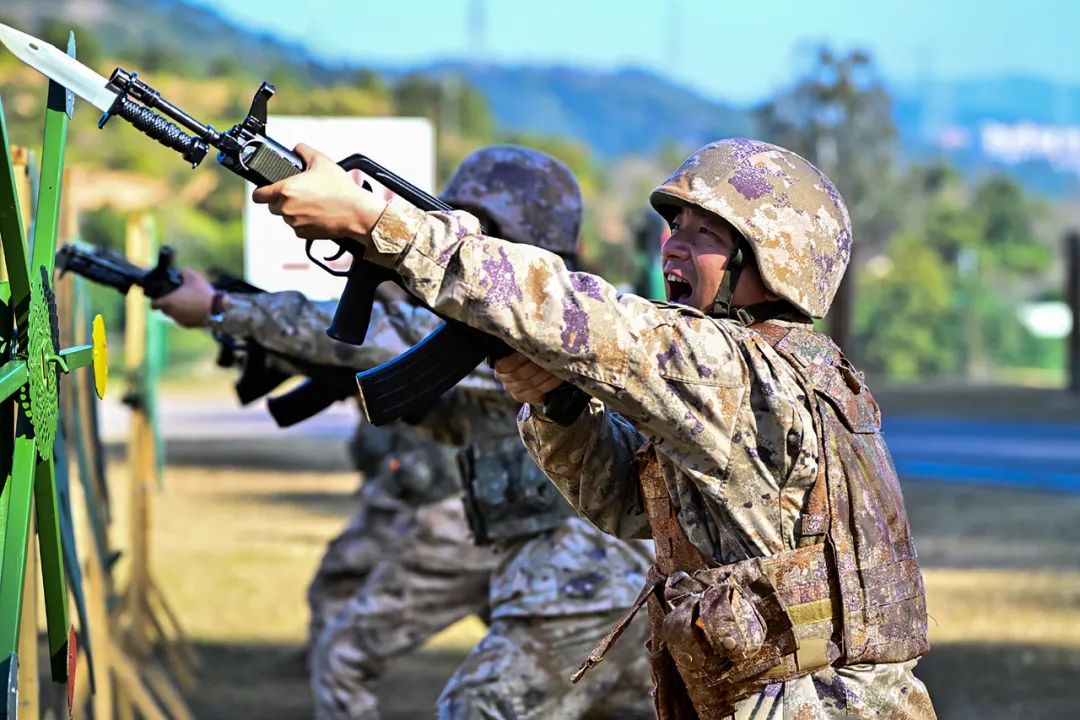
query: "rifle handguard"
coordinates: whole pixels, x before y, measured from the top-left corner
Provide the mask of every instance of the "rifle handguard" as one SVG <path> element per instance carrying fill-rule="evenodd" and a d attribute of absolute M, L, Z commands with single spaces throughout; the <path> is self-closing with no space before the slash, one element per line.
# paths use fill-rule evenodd
<path fill-rule="evenodd" d="M 124 119 L 137 129 L 164 146 L 180 153 L 185 160 L 191 163 L 193 167 L 201 163 L 208 151 L 207 144 L 199 138 L 187 134 L 182 128 L 148 108 L 136 103 L 125 95 L 120 95 L 111 109 L 104 115 L 99 123 L 99 127 L 103 127 L 112 115 L 116 115 Z"/>
<path fill-rule="evenodd" d="M 267 400 L 267 409 L 279 427 L 289 427 L 313 417 L 335 403 L 349 397 L 355 393 L 355 388 L 342 388 L 320 383 L 309 379 L 286 393 L 272 397 Z"/>

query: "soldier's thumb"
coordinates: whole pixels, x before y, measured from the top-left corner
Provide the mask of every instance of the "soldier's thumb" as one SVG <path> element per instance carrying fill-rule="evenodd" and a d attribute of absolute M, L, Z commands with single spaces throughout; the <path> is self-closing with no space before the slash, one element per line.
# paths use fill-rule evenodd
<path fill-rule="evenodd" d="M 294 152 L 300 157 L 304 164 L 305 169 L 310 169 L 320 161 L 321 154 L 312 147 L 304 143 L 300 143 L 294 148 Z"/>

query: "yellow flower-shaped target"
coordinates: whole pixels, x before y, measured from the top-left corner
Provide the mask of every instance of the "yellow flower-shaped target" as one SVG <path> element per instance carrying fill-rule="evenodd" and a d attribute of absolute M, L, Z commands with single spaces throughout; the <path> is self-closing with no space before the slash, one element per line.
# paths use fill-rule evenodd
<path fill-rule="evenodd" d="M 95 390 L 99 399 L 103 399 L 106 391 L 108 376 L 108 351 L 104 321 L 101 314 L 97 314 L 93 319 L 92 328 L 92 355 Z"/>

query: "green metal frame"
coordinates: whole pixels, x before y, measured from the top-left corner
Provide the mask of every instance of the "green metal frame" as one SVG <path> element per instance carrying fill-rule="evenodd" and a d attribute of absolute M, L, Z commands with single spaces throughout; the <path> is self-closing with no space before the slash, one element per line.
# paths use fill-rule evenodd
<path fill-rule="evenodd" d="M 36 511 L 37 535 L 44 591 L 52 679 L 61 683 L 68 681 L 68 640 L 70 632 L 56 478 L 50 439 L 55 436 L 58 413 L 57 385 L 61 374 L 92 364 L 90 345 L 61 350 L 56 344 L 56 313 L 51 294 L 67 131 L 73 99 L 65 89 L 50 82 L 38 191 L 29 254 L 23 231 L 8 132 L 0 102 L 0 236 L 9 281 L 0 286 L 0 359 L 5 360 L 0 369 L 0 466 L 4 471 L 0 502 L 0 678 L 6 678 L 17 659 L 31 512 Z M 74 38 L 69 43 L 69 54 L 74 54 Z M 5 427 L 14 415 L 14 428 Z"/>

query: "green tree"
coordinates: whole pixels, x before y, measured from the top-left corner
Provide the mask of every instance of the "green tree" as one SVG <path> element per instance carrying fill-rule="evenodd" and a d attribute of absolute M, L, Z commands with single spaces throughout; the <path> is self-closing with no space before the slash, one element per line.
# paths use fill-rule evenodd
<path fill-rule="evenodd" d="M 394 85 L 392 93 L 397 114 L 426 117 L 435 124 L 441 145 L 445 138 L 466 138 L 484 143 L 490 141 L 495 134 L 495 123 L 489 108 L 481 93 L 455 75 L 432 77 L 419 74 L 410 74 Z"/>
<path fill-rule="evenodd" d="M 829 320 L 829 328 L 836 341 L 857 361 L 862 358 L 851 336 L 853 275 L 859 264 L 858 257 L 869 257 L 879 250 L 899 225 L 891 192 L 897 131 L 892 120 L 892 101 L 868 54 L 858 49 L 843 56 L 822 45 L 817 51 L 809 69 L 793 86 L 760 107 L 755 115 L 765 138 L 799 153 L 811 161 L 835 183 L 845 199 L 850 213 L 854 240 L 852 266 L 839 288 Z"/>
<path fill-rule="evenodd" d="M 987 265 L 996 269 L 1006 269 L 1015 276 L 1028 276 L 1045 272 L 1051 267 L 1053 260 L 1051 250 L 1038 239 L 1033 227 L 1033 216 L 1040 208 L 1025 196 L 1023 189 L 1014 179 L 1003 176 L 994 176 L 984 180 L 975 188 L 971 210 L 980 217 L 983 228 L 982 256 Z"/>
<path fill-rule="evenodd" d="M 922 236 L 905 231 L 893 238 L 890 258 L 878 257 L 858 279 L 860 302 L 857 306 L 856 323 L 861 330 L 859 337 L 864 368 L 893 379 L 913 379 L 929 374 L 954 372 L 960 363 L 956 343 L 949 342 L 947 325 L 944 321 L 952 307 L 953 288 L 949 275 L 939 256 Z"/>
<path fill-rule="evenodd" d="M 805 75 L 791 88 L 782 92 L 758 109 L 756 115 L 766 139 L 798 152 L 819 167 L 839 187 L 851 213 L 856 243 L 873 253 L 899 225 L 895 204 L 887 201 L 894 181 L 892 175 L 895 160 L 897 131 L 892 119 L 892 100 L 869 55 L 858 50 L 843 55 L 821 46 Z"/>
<path fill-rule="evenodd" d="M 1013 179 L 1002 177 L 985 178 L 973 187 L 955 169 L 940 162 L 910 168 L 897 184 L 896 202 L 902 212 L 904 227 L 865 267 L 868 277 L 859 278 L 860 297 L 856 327 L 866 369 L 897 378 L 913 378 L 921 374 L 959 374 L 982 380 L 998 377 L 1005 368 L 1051 368 L 1062 356 L 1048 343 L 1033 337 L 1019 319 L 1019 308 L 1045 285 L 1045 274 L 1052 264 L 1052 254 L 1034 230 L 1033 220 L 1039 208 Z"/>

